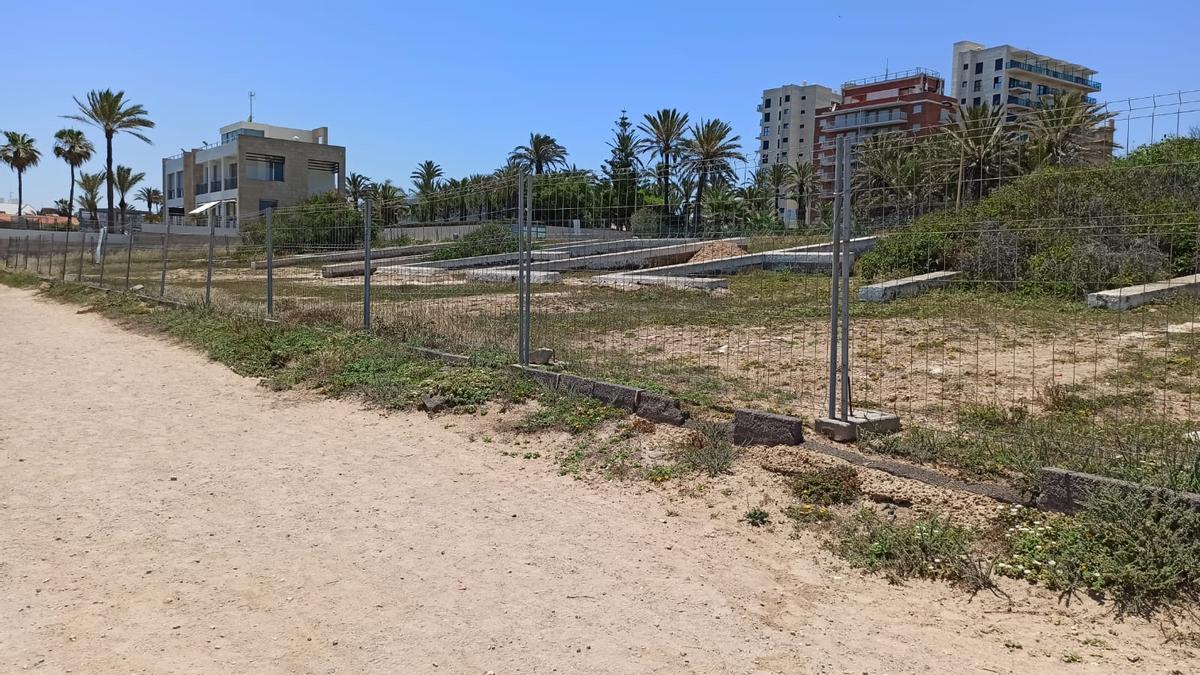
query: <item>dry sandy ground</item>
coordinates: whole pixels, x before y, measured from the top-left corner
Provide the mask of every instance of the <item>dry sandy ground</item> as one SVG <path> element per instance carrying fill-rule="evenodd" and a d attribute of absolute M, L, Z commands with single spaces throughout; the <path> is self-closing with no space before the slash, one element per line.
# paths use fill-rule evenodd
<path fill-rule="evenodd" d="M 662 488 L 596 483 L 557 476 L 545 462 L 502 457 L 503 443 L 471 441 L 461 418 L 409 414 L 384 417 L 347 402 L 277 396 L 186 349 L 122 330 L 97 316 L 37 300 L 31 293 L 0 287 L 0 381 L 5 389 L 0 415 L 0 672 L 629 673 L 1169 672 L 1196 668 L 1196 657 L 1142 621 L 1115 622 L 1092 603 L 1064 607 L 1015 583 L 1016 611 L 992 596 L 973 599 L 937 583 L 898 587 L 848 570 L 803 535 L 795 540 L 784 530 L 756 530 Z M 1062 663 L 1067 651 L 1081 655 L 1083 663 Z M 1081 645 L 1089 638 L 1102 638 L 1108 647 Z"/>

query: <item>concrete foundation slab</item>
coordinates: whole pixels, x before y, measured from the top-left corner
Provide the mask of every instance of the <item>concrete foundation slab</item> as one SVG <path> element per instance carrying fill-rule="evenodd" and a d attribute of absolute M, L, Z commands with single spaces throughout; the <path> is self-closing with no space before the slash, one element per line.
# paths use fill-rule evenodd
<path fill-rule="evenodd" d="M 591 279 L 594 284 L 614 286 L 646 286 L 653 285 L 677 288 L 711 290 L 728 288 L 729 284 L 728 279 L 699 277 L 682 277 L 659 275 L 650 275 L 621 273 L 617 274 L 600 275 Z"/>
<path fill-rule="evenodd" d="M 534 262 L 531 269 L 549 271 L 590 270 L 613 270 L 633 268 L 649 264 L 663 265 L 684 262 L 701 249 L 714 241 L 710 240 L 675 244 L 617 252 L 570 258 L 563 260 Z M 748 242 L 745 238 L 730 238 L 721 240 L 715 240 L 743 246 Z"/>
<path fill-rule="evenodd" d="M 308 254 L 273 258 L 272 267 L 278 268 L 316 263 L 330 263 L 348 261 L 362 261 L 364 253 L 362 249 L 343 251 L 319 254 Z M 445 245 L 444 244 L 422 244 L 372 249 L 372 259 L 384 259 L 417 255 L 431 252 Z M 251 261 L 251 270 L 265 270 L 267 266 L 265 260 Z M 361 265 L 358 266 L 361 274 Z"/>
<path fill-rule="evenodd" d="M 485 268 L 481 269 L 470 269 L 465 272 L 465 279 L 469 281 L 495 283 L 516 283 L 518 275 L 518 270 L 514 268 Z M 530 283 L 541 284 L 560 283 L 562 279 L 561 273 L 557 272 L 531 271 L 530 276 Z"/>
<path fill-rule="evenodd" d="M 857 441 L 862 431 L 873 434 L 885 434 L 898 432 L 901 428 L 900 418 L 896 415 L 877 411 L 858 410 L 845 421 L 831 418 L 819 418 L 814 424 L 814 429 L 832 440 L 840 442 Z"/>
<path fill-rule="evenodd" d="M 450 279 L 450 275 L 447 270 L 436 268 L 397 265 L 395 266 L 383 266 L 373 271 L 373 277 L 393 277 L 405 279 L 425 281 Z"/>
<path fill-rule="evenodd" d="M 804 442 L 802 422 L 799 418 L 746 409 L 737 409 L 735 413 L 733 428 L 733 440 L 738 445 L 764 445 L 768 446 L 785 445 L 798 445 Z"/>
<path fill-rule="evenodd" d="M 925 274 L 912 276 L 860 287 L 858 291 L 859 300 L 866 302 L 887 302 L 900 298 L 915 296 L 946 285 L 954 279 L 962 275 L 961 271 L 938 271 Z"/>
<path fill-rule="evenodd" d="M 1128 310 L 1161 299 L 1178 295 L 1200 295 L 1200 274 L 1179 277 L 1166 281 L 1132 286 L 1089 294 L 1086 299 L 1089 307 L 1113 310 Z"/>

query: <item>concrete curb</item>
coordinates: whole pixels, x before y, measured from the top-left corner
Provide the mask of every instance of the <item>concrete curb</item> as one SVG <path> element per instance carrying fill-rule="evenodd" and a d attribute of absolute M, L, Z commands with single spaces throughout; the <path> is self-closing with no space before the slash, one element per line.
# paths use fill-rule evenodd
<path fill-rule="evenodd" d="M 1130 494 L 1142 494 L 1148 497 L 1157 496 L 1174 496 L 1195 510 L 1200 511 L 1200 494 L 1141 485 L 1128 481 L 1050 467 L 1042 469 L 1037 505 L 1039 509 L 1071 514 L 1083 509 L 1087 498 L 1092 492 L 1103 489 L 1113 489 Z"/>

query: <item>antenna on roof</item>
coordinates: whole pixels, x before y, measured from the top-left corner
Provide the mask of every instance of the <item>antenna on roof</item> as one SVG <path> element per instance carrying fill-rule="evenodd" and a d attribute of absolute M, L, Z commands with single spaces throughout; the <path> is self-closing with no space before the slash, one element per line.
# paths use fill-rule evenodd
<path fill-rule="evenodd" d="M 257 94 L 253 91 L 249 91 L 248 94 L 250 106 L 250 114 L 247 122 L 253 122 L 253 111 L 254 99 Z"/>

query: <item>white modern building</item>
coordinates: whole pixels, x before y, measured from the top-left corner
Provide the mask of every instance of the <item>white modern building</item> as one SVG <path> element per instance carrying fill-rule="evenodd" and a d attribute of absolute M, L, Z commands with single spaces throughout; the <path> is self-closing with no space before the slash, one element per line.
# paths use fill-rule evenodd
<path fill-rule="evenodd" d="M 1093 79 L 1098 72 L 1092 68 L 1005 44 L 992 47 L 969 41 L 958 41 L 953 46 L 953 66 L 949 77 L 952 96 L 962 105 L 970 107 L 1007 105 L 1008 109 L 1016 113 L 1039 107 L 1042 99 L 1059 93 L 1078 92 L 1088 96 L 1101 90 L 1101 83 Z"/>
<path fill-rule="evenodd" d="M 177 224 L 186 217 L 193 221 L 224 227 L 237 227 L 238 217 L 257 213 L 265 209 L 295 205 L 310 195 L 334 192 L 344 194 L 345 147 L 329 145 L 328 128 L 300 129 L 243 121 L 220 128 L 220 142 L 184 151 L 178 155 L 163 159 L 163 183 L 168 217 Z"/>
<path fill-rule="evenodd" d="M 814 160 L 812 144 L 815 137 L 816 111 L 841 101 L 840 95 L 828 87 L 805 82 L 801 85 L 789 84 L 764 90 L 756 110 L 760 113 L 760 133 L 757 138 L 759 165 L 768 167 L 776 164 L 793 165 L 797 160 L 810 162 Z"/>

